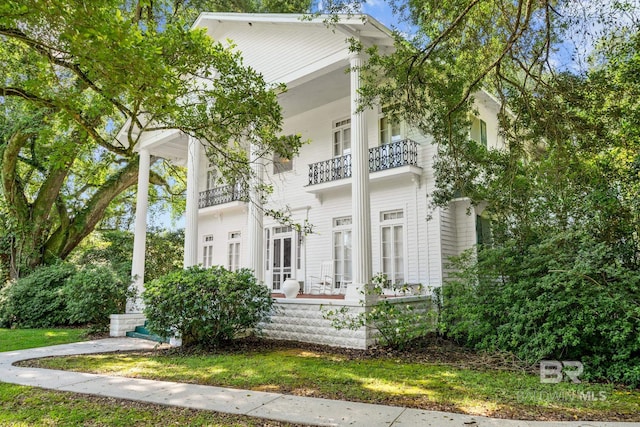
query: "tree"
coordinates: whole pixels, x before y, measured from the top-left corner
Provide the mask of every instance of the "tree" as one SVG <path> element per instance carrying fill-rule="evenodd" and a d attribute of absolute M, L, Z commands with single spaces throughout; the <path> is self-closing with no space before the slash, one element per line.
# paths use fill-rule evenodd
<path fill-rule="evenodd" d="M 219 161 L 228 173 L 248 176 L 247 155 L 239 142 L 251 138 L 259 141 L 263 153 L 274 151 L 290 157 L 300 144 L 297 137 L 278 137 L 282 117 L 276 94 L 285 88 L 268 86 L 258 73 L 242 64 L 241 54 L 208 37 L 203 30 L 193 30 L 188 27 L 199 8 L 218 6 L 216 2 L 198 1 L 193 2 L 96 0 L 89 5 L 82 1 L 53 0 L 45 3 L 34 1 L 8 1 L 0 5 L 0 100 L 4 113 L 0 119 L 0 189 L 6 214 L 0 259 L 6 273 L 15 278 L 34 266 L 65 258 L 96 227 L 114 201 L 136 183 L 138 159 L 135 149 L 143 132 L 173 127 L 197 138 L 206 146 L 212 161 Z M 245 8 L 292 7 L 285 3 L 245 1 L 227 4 L 230 9 Z M 153 158 L 152 183 L 171 187 L 159 159 Z M 127 125 L 127 141 L 115 140 L 115 132 Z M 306 1 L 294 2 L 295 7 L 306 8 Z M 179 186 L 169 191 L 180 193 Z"/>
<path fill-rule="evenodd" d="M 633 2 L 613 2 L 592 8 L 568 1 L 450 1 L 389 1 L 416 32 L 406 39 L 396 32 L 396 51 L 386 56 L 369 47 L 370 62 L 363 68 L 365 105 L 375 102 L 387 106 L 387 111 L 432 135 L 439 149 L 435 173 L 437 188 L 431 196 L 435 205 L 447 206 L 453 197 L 462 195 L 487 206 L 483 214 L 491 219 L 491 240 L 455 262 L 459 269 L 443 287 L 445 329 L 448 335 L 476 348 L 510 351 L 534 363 L 541 358 L 584 360 L 586 376 L 622 382 L 635 386 L 640 385 L 640 245 L 640 85 L 640 56 L 639 7 Z M 505 147 L 489 150 L 469 139 L 468 128 L 475 92 L 485 89 L 501 103 L 500 124 Z M 559 42 L 572 31 L 583 35 L 582 46 L 590 51 L 587 63 L 553 53 L 568 47 Z"/>

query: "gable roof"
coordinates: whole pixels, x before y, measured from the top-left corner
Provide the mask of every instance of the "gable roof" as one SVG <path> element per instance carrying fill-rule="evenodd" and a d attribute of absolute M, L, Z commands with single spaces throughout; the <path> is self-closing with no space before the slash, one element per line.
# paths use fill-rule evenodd
<path fill-rule="evenodd" d="M 394 40 L 391 31 L 373 18 L 367 15 L 339 16 L 337 23 L 328 23 L 330 18 L 325 15 L 311 18 L 307 15 L 293 14 L 208 13 L 202 13 L 194 23 L 193 28 L 204 28 L 212 39 L 226 43 L 233 43 L 242 54 L 245 65 L 260 71 L 268 83 L 284 83 L 292 87 L 319 72 L 323 74 L 338 68 L 344 69 L 348 64 L 350 38 L 356 38 L 365 46 L 377 45 L 382 49 L 392 49 Z"/>

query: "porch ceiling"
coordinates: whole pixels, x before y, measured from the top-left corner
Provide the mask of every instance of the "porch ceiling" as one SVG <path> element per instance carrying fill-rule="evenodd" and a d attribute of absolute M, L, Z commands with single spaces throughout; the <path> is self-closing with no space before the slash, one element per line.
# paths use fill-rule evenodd
<path fill-rule="evenodd" d="M 280 95 L 279 99 L 285 117 L 292 116 L 312 109 L 342 98 L 349 95 L 350 91 L 350 75 L 346 72 L 348 65 L 345 61 L 343 66 L 316 77 L 314 79 L 302 84 L 292 83 L 284 94 Z"/>

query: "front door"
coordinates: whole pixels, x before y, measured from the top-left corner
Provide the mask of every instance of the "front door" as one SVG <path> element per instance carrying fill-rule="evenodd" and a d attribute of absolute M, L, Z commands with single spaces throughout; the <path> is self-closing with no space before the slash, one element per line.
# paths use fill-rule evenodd
<path fill-rule="evenodd" d="M 271 267 L 272 279 L 272 290 L 279 291 L 284 280 L 292 276 L 293 260 L 293 252 L 294 248 L 293 241 L 293 233 L 291 227 L 275 227 L 273 230 L 273 236 L 271 245 L 272 263 Z"/>

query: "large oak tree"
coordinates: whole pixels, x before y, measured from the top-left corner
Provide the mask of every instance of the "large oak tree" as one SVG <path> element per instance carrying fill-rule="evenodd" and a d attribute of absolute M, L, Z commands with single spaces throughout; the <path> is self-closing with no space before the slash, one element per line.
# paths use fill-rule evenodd
<path fill-rule="evenodd" d="M 242 64 L 241 54 L 208 37 L 203 30 L 189 29 L 199 11 L 243 11 L 306 9 L 308 2 L 248 1 L 225 2 L 195 1 L 46 0 L 9 0 L 0 4 L 0 104 L 4 112 L 0 117 L 0 262 L 4 273 L 16 278 L 35 266 L 63 259 L 94 229 L 114 202 L 136 183 L 138 164 L 136 149 L 140 136 L 151 129 L 176 128 L 201 140 L 213 161 L 222 161 L 233 173 L 247 175 L 247 154 L 241 141 L 251 138 L 262 143 L 262 152 L 276 151 L 286 156 L 296 151 L 299 142 L 294 138 L 279 138 L 281 115 L 276 92 L 284 88 L 267 86 L 260 74 Z M 177 181 L 168 179 L 157 158 L 153 158 L 152 182 L 167 187 L 175 186 Z M 128 126 L 125 143 L 115 139 L 115 133 L 123 126 Z"/>

